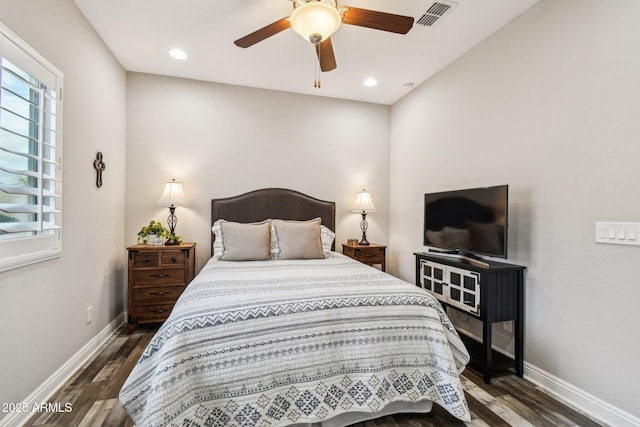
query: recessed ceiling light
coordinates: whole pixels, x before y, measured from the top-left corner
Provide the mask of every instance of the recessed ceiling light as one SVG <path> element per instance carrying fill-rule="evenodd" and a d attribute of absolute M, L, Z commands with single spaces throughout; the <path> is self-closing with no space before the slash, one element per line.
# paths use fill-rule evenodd
<path fill-rule="evenodd" d="M 169 50 L 169 54 L 174 58 L 180 60 L 185 60 L 189 57 L 188 56 L 183 50 L 176 48 Z"/>
<path fill-rule="evenodd" d="M 378 81 L 374 78 L 368 78 L 362 83 L 367 87 L 373 87 L 377 85 L 378 83 Z"/>
<path fill-rule="evenodd" d="M 407 90 L 405 91 L 410 91 L 412 88 L 413 90 L 414 84 L 409 82 L 410 83 L 407 83 L 403 84 L 403 89 Z"/>

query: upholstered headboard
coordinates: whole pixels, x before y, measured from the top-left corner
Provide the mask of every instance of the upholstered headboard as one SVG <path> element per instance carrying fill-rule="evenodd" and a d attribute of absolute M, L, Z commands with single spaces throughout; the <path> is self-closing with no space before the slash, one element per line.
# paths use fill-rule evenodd
<path fill-rule="evenodd" d="M 219 219 L 245 223 L 261 221 L 265 219 L 305 220 L 320 217 L 323 225 L 335 232 L 335 202 L 321 200 L 294 190 L 278 188 L 268 188 L 253 191 L 232 197 L 211 200 L 211 225 Z M 212 232 L 211 243 L 215 238 Z"/>

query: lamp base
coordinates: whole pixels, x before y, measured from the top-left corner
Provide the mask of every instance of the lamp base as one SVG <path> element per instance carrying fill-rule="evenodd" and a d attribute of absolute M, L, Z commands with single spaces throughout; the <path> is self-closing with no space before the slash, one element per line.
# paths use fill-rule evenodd
<path fill-rule="evenodd" d="M 370 244 L 367 239 L 366 236 L 366 231 L 368 227 L 368 224 L 366 220 L 366 213 L 364 210 L 362 213 L 362 218 L 361 225 L 360 223 L 362 233 L 362 237 L 359 243 L 359 245 L 361 245 L 366 246 Z"/>

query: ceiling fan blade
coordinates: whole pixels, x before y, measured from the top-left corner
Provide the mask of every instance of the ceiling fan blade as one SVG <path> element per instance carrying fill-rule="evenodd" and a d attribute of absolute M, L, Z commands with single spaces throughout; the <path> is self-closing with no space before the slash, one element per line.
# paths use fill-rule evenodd
<path fill-rule="evenodd" d="M 321 71 L 325 72 L 330 71 L 336 68 L 337 66 L 332 45 L 331 37 L 316 45 L 315 46 L 318 57 Z"/>
<path fill-rule="evenodd" d="M 413 17 L 392 14 L 376 11 L 346 6 L 343 18 L 343 23 L 380 30 L 401 34 L 406 34 L 412 28 L 414 21 Z"/>
<path fill-rule="evenodd" d="M 238 46 L 243 48 L 247 48 L 272 36 L 286 29 L 290 28 L 291 25 L 288 17 L 285 17 L 237 40 L 234 43 Z"/>

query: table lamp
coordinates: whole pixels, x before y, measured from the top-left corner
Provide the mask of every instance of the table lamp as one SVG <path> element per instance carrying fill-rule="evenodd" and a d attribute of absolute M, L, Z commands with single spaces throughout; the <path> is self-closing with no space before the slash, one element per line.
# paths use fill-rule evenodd
<path fill-rule="evenodd" d="M 171 236 L 175 236 L 175 230 L 178 220 L 175 214 L 175 210 L 177 206 L 189 206 L 184 195 L 182 184 L 173 179 L 170 182 L 166 182 L 163 193 L 157 205 L 169 207 L 170 214 L 167 220 Z M 175 238 L 171 237 L 165 243 L 165 245 L 176 245 L 180 243 Z"/>
<path fill-rule="evenodd" d="M 362 191 L 358 193 L 355 204 L 352 211 L 355 212 L 361 213 L 362 219 L 360 225 L 362 233 L 362 238 L 359 244 L 362 245 L 367 245 L 371 244 L 367 241 L 366 235 L 366 231 L 368 227 L 368 224 L 366 220 L 366 216 L 368 212 L 375 212 L 376 210 L 371 197 L 370 193 L 363 189 Z"/>

